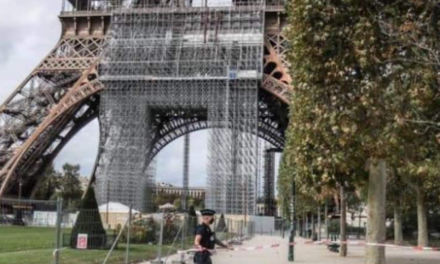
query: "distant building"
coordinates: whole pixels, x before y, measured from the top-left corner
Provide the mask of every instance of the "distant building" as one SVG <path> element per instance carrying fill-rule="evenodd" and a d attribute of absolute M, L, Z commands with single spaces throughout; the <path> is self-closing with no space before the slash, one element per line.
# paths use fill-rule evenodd
<path fill-rule="evenodd" d="M 265 216 L 267 212 L 266 208 L 266 204 L 264 203 L 257 203 L 256 208 L 256 215 L 263 216 Z M 279 217 L 281 216 L 281 210 L 277 205 L 276 214 L 272 216 Z"/>
<path fill-rule="evenodd" d="M 156 194 L 164 193 L 165 194 L 169 194 L 182 195 L 184 191 L 182 187 L 177 187 L 167 183 L 157 182 L 156 185 Z M 205 198 L 206 191 L 205 188 L 199 187 L 190 187 L 188 190 L 188 197 L 203 199 Z"/>

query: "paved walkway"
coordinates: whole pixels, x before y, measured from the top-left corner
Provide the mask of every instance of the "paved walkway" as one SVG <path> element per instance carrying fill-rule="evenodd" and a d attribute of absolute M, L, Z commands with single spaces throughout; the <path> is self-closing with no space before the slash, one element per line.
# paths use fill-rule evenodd
<path fill-rule="evenodd" d="M 247 247 L 278 244 L 282 245 L 276 248 L 250 251 L 234 251 L 218 250 L 218 252 L 213 258 L 213 264 L 289 264 L 293 262 L 287 262 L 287 239 L 283 239 L 279 237 L 262 236 L 258 236 L 244 243 L 242 247 Z M 321 245 L 304 245 L 302 239 L 296 239 L 300 243 L 295 248 L 295 263 L 320 264 L 363 264 L 364 247 L 354 246 L 349 246 L 348 253 L 348 257 L 344 258 L 339 257 L 338 253 L 333 253 L 327 250 L 325 246 Z M 387 264 L 440 264 L 440 252 L 426 252 L 397 249 L 387 249 Z M 177 258 L 173 257 L 166 262 L 171 264 L 171 260 Z M 192 262 L 187 263 L 192 264 Z"/>

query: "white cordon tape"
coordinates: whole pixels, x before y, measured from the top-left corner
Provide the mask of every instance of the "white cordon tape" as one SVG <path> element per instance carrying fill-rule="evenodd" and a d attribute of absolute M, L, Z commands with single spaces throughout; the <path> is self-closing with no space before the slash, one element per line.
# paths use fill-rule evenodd
<path fill-rule="evenodd" d="M 325 241 L 307 241 L 300 243 L 296 242 L 294 243 L 290 243 L 287 245 L 296 245 L 300 244 L 311 245 L 328 245 L 336 243 L 337 244 L 344 244 L 356 246 L 364 246 L 381 247 L 396 248 L 409 250 L 422 251 L 440 251 L 440 248 L 430 247 L 405 246 L 396 245 L 392 244 L 376 243 L 367 243 L 363 241 L 329 241 L 323 240 Z M 271 245 L 259 246 L 234 248 L 233 251 L 254 251 L 270 249 L 277 248 L 281 246 L 280 244 L 273 244 Z M 197 249 L 189 249 L 191 250 L 178 251 L 179 254 L 190 253 L 200 252 L 203 250 Z M 212 249 L 211 253 L 215 253 L 216 251 Z"/>
<path fill-rule="evenodd" d="M 261 246 L 247 247 L 243 247 L 235 248 L 232 250 L 230 251 L 253 251 L 269 249 L 280 247 L 280 244 L 274 244 L 272 245 Z M 203 252 L 203 250 L 197 249 L 188 249 L 190 250 L 178 251 L 178 254 L 193 253 L 199 252 Z M 216 253 L 216 250 L 210 250 L 211 253 Z"/>
<path fill-rule="evenodd" d="M 280 247 L 280 244 L 272 244 L 274 245 L 261 246 L 247 247 L 235 248 L 232 250 L 237 251 L 253 251 L 269 249 L 276 248 Z"/>
<path fill-rule="evenodd" d="M 380 247 L 397 248 L 402 249 L 420 251 L 440 251 L 440 248 L 433 247 L 429 247 L 407 246 L 402 246 L 393 244 L 377 243 L 369 243 L 362 241 L 329 241 L 326 240 L 322 241 L 307 241 L 301 244 L 311 245 L 321 245 L 340 244 L 344 244 L 356 246 L 361 246 Z M 301 243 L 294 242 L 296 243 L 290 243 L 287 245 L 297 245 Z"/>

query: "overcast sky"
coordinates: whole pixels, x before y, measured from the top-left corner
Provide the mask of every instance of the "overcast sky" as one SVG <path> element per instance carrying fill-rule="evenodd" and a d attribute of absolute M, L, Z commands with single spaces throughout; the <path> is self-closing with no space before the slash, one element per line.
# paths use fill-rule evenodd
<path fill-rule="evenodd" d="M 61 9 L 61 0 L 0 0 L 0 101 L 4 102 L 13 91 L 42 60 L 56 44 L 61 34 L 61 28 L 58 16 Z M 99 126 L 96 120 L 80 132 L 64 149 L 56 159 L 55 164 L 58 169 L 67 162 L 81 165 L 81 175 L 90 176 L 97 155 Z M 181 138 L 173 142 L 160 152 L 157 158 L 157 180 L 181 186 L 183 166 L 183 139 Z M 204 186 L 206 181 L 207 143 L 207 131 L 202 131 L 191 134 L 190 175 L 190 186 Z"/>

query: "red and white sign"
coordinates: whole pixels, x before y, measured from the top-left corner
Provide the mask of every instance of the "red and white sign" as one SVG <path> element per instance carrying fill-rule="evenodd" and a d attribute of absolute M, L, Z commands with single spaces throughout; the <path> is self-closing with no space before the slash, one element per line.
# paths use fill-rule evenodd
<path fill-rule="evenodd" d="M 88 235 L 86 234 L 78 234 L 77 241 L 77 249 L 87 249 L 88 241 Z"/>

